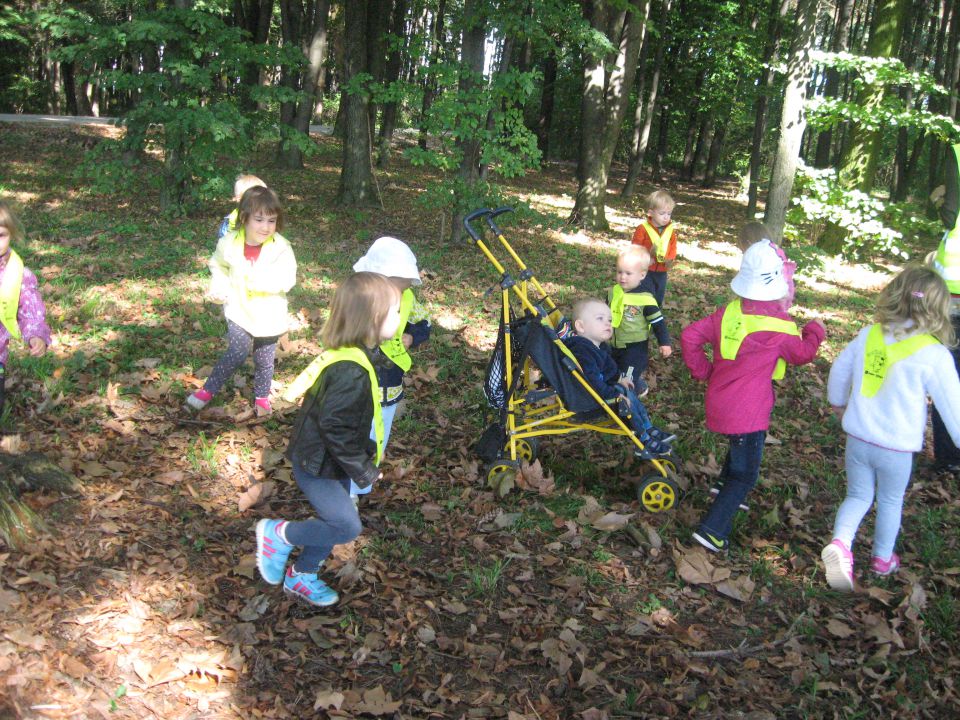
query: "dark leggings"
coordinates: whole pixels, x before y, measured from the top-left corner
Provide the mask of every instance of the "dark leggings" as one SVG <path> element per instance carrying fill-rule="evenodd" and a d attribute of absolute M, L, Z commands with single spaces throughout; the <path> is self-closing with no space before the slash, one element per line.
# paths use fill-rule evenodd
<path fill-rule="evenodd" d="M 274 371 L 274 358 L 278 337 L 255 337 L 228 318 L 227 323 L 228 330 L 227 334 L 228 348 L 220 358 L 202 388 L 213 395 L 217 394 L 245 360 L 252 350 L 255 368 L 254 377 L 254 397 L 259 398 L 268 398 Z"/>
<path fill-rule="evenodd" d="M 294 464 L 294 476 L 298 485 L 312 506 L 316 517 L 307 520 L 287 522 L 284 533 L 289 543 L 303 548 L 294 565 L 294 570 L 298 572 L 315 573 L 330 554 L 335 545 L 346 543 L 356 538 L 363 531 L 357 508 L 350 497 L 349 480 L 324 479 L 310 474 Z"/>

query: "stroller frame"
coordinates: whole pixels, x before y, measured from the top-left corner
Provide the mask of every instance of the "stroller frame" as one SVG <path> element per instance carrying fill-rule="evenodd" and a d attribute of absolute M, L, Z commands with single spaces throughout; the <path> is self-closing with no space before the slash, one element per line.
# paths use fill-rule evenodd
<path fill-rule="evenodd" d="M 500 275 L 499 285 L 501 297 L 500 320 L 503 333 L 505 404 L 500 410 L 500 422 L 488 428 L 498 439 L 499 450 L 486 469 L 487 484 L 503 495 L 512 487 L 521 461 L 533 462 L 538 454 L 539 438 L 546 436 L 560 436 L 583 431 L 627 437 L 636 453 L 644 452 L 644 446 L 625 419 L 593 389 L 583 376 L 579 364 L 556 333 L 563 316 L 534 273 L 507 240 L 495 219 L 514 210 L 508 206 L 495 209 L 481 208 L 467 215 L 463 221 L 464 229 Z M 580 410 L 573 410 L 561 397 L 561 388 L 552 382 L 548 389 L 540 386 L 540 373 L 546 374 L 546 368 L 539 368 L 529 352 L 529 333 L 518 363 L 514 356 L 512 329 L 519 320 L 531 323 L 530 332 L 542 332 L 551 345 L 549 349 L 559 360 L 559 364 L 574 380 L 572 388 L 579 396 Z M 645 459 L 651 468 L 642 476 L 637 488 L 637 497 L 643 507 L 650 512 L 660 512 L 672 508 L 679 498 L 675 459 L 669 455 Z M 473 223 L 484 220 L 502 248 L 517 267 L 516 278 L 499 260 Z M 521 313 L 514 313 L 511 299 L 518 301 Z M 584 411 L 585 402 L 591 409 Z"/>

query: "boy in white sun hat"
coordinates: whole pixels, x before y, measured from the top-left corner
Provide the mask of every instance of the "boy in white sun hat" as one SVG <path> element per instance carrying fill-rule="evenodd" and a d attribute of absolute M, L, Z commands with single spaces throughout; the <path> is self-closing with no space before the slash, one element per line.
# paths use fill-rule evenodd
<path fill-rule="evenodd" d="M 783 272 L 783 260 L 768 239 L 750 245 L 744 254 L 740 270 L 730 284 L 738 299 L 683 329 L 681 336 L 682 356 L 693 378 L 707 382 L 705 398 L 707 429 L 727 436 L 729 448 L 718 483 L 719 488 L 712 505 L 692 538 L 713 552 L 727 549 L 734 516 L 744 505 L 747 495 L 757 482 L 764 444 L 775 399 L 772 380 L 783 378 L 786 364 L 801 365 L 813 360 L 825 335 L 825 328 L 818 320 L 811 321 L 800 330 L 784 309 L 782 301 L 789 291 Z M 705 351 L 706 345 L 712 346 L 712 361 Z"/>
<path fill-rule="evenodd" d="M 415 255 L 406 243 L 394 237 L 385 236 L 377 239 L 363 256 L 353 266 L 354 272 L 374 272 L 386 276 L 401 294 L 400 315 L 400 325 L 394 337 L 379 346 L 384 358 L 376 366 L 381 395 L 381 404 L 384 429 L 383 450 L 387 447 L 393 421 L 399 404 L 404 397 L 403 377 L 412 365 L 412 359 L 408 351 L 426 341 L 430 337 L 431 326 L 425 311 L 411 289 L 422 284 Z M 370 493 L 372 486 L 362 489 L 352 486 L 352 495 Z"/>

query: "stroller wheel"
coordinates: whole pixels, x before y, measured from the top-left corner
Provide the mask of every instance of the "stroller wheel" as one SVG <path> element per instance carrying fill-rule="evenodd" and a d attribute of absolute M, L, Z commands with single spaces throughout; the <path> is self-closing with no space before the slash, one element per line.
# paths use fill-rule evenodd
<path fill-rule="evenodd" d="M 488 465 L 486 474 L 487 486 L 496 492 L 501 497 L 506 495 L 515 486 L 516 476 L 520 468 L 519 462 L 515 462 L 508 459 L 500 459 Z"/>
<path fill-rule="evenodd" d="M 637 488 L 637 498 L 645 510 L 655 513 L 662 512 L 672 509 L 676 505 L 679 495 L 679 489 L 676 483 L 672 480 L 659 474 L 652 474 L 642 478 Z"/>
<path fill-rule="evenodd" d="M 538 456 L 539 444 L 539 438 L 535 437 L 519 438 L 515 440 L 517 460 L 521 462 L 533 463 Z M 509 451 L 509 443 L 506 450 Z"/>

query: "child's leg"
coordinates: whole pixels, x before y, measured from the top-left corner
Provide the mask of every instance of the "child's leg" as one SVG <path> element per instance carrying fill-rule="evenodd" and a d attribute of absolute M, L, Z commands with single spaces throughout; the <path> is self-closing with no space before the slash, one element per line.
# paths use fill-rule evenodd
<path fill-rule="evenodd" d="M 642 377 L 648 366 L 648 340 L 637 343 L 630 343 L 626 347 L 613 349 L 613 355 L 621 374 L 628 374 L 636 387 L 645 387 L 641 385 Z"/>
<path fill-rule="evenodd" d="M 649 416 L 645 407 L 634 391 L 622 387 L 620 391 L 627 400 L 631 415 L 630 422 L 631 426 L 636 433 L 641 436 L 646 436 L 647 432 L 652 426 Z"/>
<path fill-rule="evenodd" d="M 903 500 L 912 472 L 913 453 L 885 450 L 884 455 L 884 463 L 878 464 L 877 475 L 877 511 L 873 548 L 873 556 L 887 560 L 892 556 L 900 528 Z"/>
<path fill-rule="evenodd" d="M 288 522 L 284 527 L 284 535 L 289 543 L 303 548 L 293 567 L 298 573 L 316 573 L 321 564 L 330 554 L 335 545 L 348 542 L 356 538 L 362 530 L 362 525 L 356 508 L 350 498 L 347 481 L 343 481 L 318 478 L 294 466 L 294 475 L 298 485 L 310 503 L 317 517 L 304 521 Z"/>
<path fill-rule="evenodd" d="M 228 348 L 220 358 L 202 388 L 212 395 L 217 394 L 223 387 L 227 381 L 245 360 L 253 347 L 254 338 L 242 328 L 234 322 L 227 320 L 228 333 L 227 331 Z"/>
<path fill-rule="evenodd" d="M 733 519 L 741 504 L 757 482 L 766 433 L 764 430 L 750 433 L 728 436 L 730 444 L 728 460 L 725 464 L 725 471 L 724 483 L 700 526 L 702 530 L 719 540 L 725 541 L 731 532 Z"/>
<path fill-rule="evenodd" d="M 255 368 L 254 377 L 254 398 L 268 398 L 275 369 L 274 365 L 277 337 L 270 337 L 266 338 L 253 338 L 253 356 Z"/>
<path fill-rule="evenodd" d="M 654 287 L 654 296 L 657 301 L 658 306 L 662 309 L 664 300 L 667 283 L 667 272 L 663 271 L 649 271 L 648 275 Z"/>
<path fill-rule="evenodd" d="M 860 524 L 873 503 L 876 480 L 876 458 L 873 451 L 882 449 L 848 435 L 846 443 L 845 461 L 847 480 L 847 492 L 844 500 L 838 509 L 834 524 L 833 538 L 841 541 L 848 549 L 852 548 L 853 542 Z"/>

